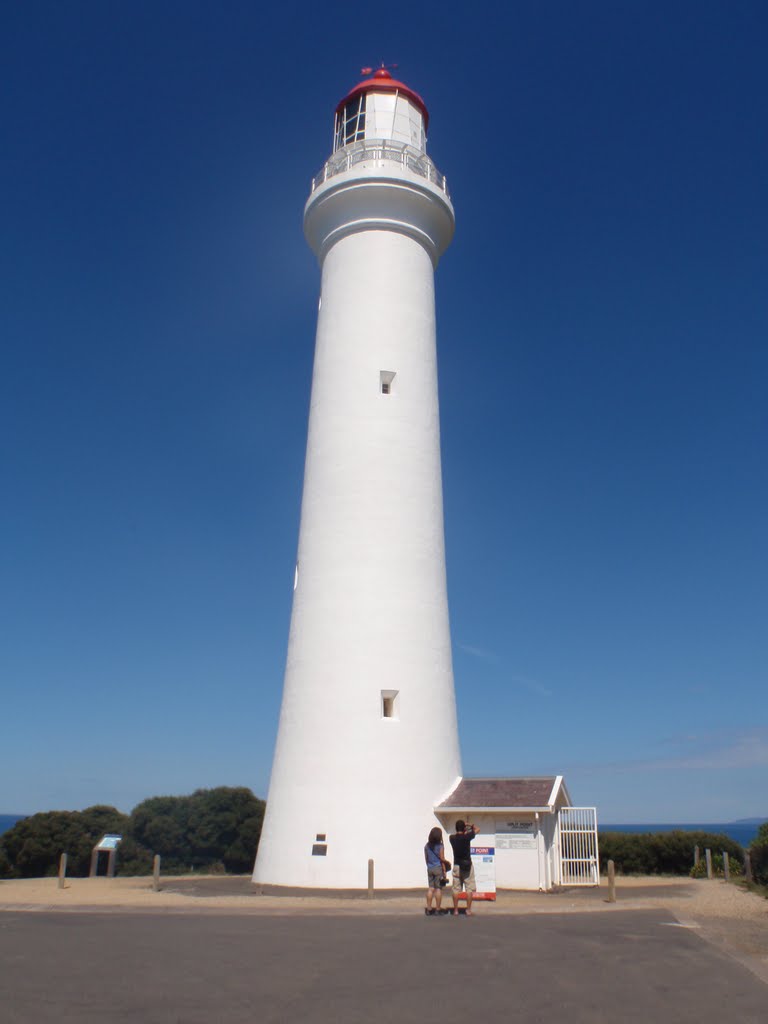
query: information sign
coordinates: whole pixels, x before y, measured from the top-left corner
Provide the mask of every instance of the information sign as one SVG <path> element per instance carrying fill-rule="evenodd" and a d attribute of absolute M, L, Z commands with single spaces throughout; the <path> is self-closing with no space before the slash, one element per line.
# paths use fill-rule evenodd
<path fill-rule="evenodd" d="M 494 837 L 491 835 L 477 834 L 471 845 L 470 852 L 475 874 L 476 892 L 473 898 L 483 900 L 496 900 L 495 854 Z"/>
<path fill-rule="evenodd" d="M 122 839 L 122 836 L 108 834 L 103 836 L 95 848 L 97 851 L 108 851 L 117 850 L 118 846 Z"/>
<path fill-rule="evenodd" d="M 536 849 L 537 845 L 536 827 L 534 821 L 497 821 L 495 842 L 498 850 L 509 850 Z"/>

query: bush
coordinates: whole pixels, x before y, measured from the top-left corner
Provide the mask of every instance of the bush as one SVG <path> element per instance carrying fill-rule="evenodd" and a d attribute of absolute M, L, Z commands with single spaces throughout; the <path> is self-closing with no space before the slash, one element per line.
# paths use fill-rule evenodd
<path fill-rule="evenodd" d="M 758 885 L 768 886 L 768 821 L 759 827 L 757 835 L 750 845 L 749 849 L 752 871 L 754 880 Z"/>
<path fill-rule="evenodd" d="M 691 878 L 707 878 L 707 868 L 705 854 L 702 851 L 699 863 L 694 865 L 690 870 L 689 874 Z M 724 860 L 722 853 L 712 853 L 712 871 L 714 877 L 725 877 Z M 742 863 L 738 860 L 731 858 L 729 853 L 729 873 L 730 877 L 738 877 L 743 875 L 743 868 Z"/>
<path fill-rule="evenodd" d="M 65 851 L 68 855 L 67 873 L 75 877 L 88 875 L 92 848 L 102 835 L 110 832 L 125 835 L 129 819 L 113 807 L 98 805 L 82 811 L 54 811 L 35 814 L 18 822 L 0 837 L 0 867 L 4 856 L 11 869 L 5 872 L 6 877 L 29 878 L 56 874 L 60 855 Z"/>
<path fill-rule="evenodd" d="M 677 830 L 663 833 L 632 833 L 600 832 L 599 837 L 600 864 L 602 872 L 607 870 L 607 861 L 612 858 L 618 872 L 625 874 L 658 874 L 689 875 L 693 864 L 695 846 L 699 845 L 702 861 L 707 847 L 719 858 L 722 871 L 722 851 L 728 852 L 731 870 L 739 872 L 743 858 L 743 849 L 739 844 L 725 835 Z"/>
<path fill-rule="evenodd" d="M 152 872 L 154 854 L 161 854 L 163 873 L 195 871 L 248 872 L 252 867 L 262 827 L 265 803 L 244 787 L 219 787 L 211 790 L 198 790 L 189 796 L 152 798 L 141 802 L 128 817 L 112 807 L 96 806 L 81 812 L 46 812 L 23 819 L 0 837 L 0 877 L 39 877 L 56 874 L 60 853 L 68 853 L 67 873 L 74 877 L 88 876 L 92 848 L 105 832 L 123 835 L 116 861 L 116 873 L 120 875 L 146 875 Z"/>
<path fill-rule="evenodd" d="M 252 867 L 262 827 L 265 803 L 244 787 L 219 787 L 211 790 L 197 790 L 191 796 L 150 798 L 137 806 L 131 814 L 131 835 L 141 847 L 161 855 L 163 872 L 204 871 L 219 862 L 230 873 L 248 872 Z"/>

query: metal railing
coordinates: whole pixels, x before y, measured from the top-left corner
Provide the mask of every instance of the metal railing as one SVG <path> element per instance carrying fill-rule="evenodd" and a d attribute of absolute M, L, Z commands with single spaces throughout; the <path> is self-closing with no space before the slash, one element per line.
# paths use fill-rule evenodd
<path fill-rule="evenodd" d="M 409 145 L 388 140 L 361 140 L 335 152 L 326 162 L 323 168 L 312 180 L 312 193 L 330 178 L 363 163 L 375 167 L 395 164 L 407 169 L 431 182 L 449 196 L 447 181 L 427 155 Z"/>

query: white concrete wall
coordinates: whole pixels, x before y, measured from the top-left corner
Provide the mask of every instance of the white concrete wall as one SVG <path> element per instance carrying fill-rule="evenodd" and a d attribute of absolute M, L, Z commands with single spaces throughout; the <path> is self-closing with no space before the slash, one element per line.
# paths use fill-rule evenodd
<path fill-rule="evenodd" d="M 455 820 L 460 817 L 476 825 L 480 833 L 494 837 L 496 885 L 498 889 L 529 890 L 549 889 L 552 885 L 552 873 L 551 862 L 553 855 L 552 846 L 554 839 L 555 815 L 540 813 L 537 821 L 534 812 L 495 812 L 489 813 L 465 812 L 439 815 L 440 824 L 444 831 L 449 850 L 448 835 L 455 831 Z M 498 844 L 498 823 L 511 819 L 532 823 L 536 845 L 529 849 L 501 849 Z M 448 859 L 452 860 L 451 853 L 447 852 Z"/>
<path fill-rule="evenodd" d="M 375 859 L 377 887 L 407 887 L 424 885 L 423 845 L 434 822 L 432 807 L 452 789 L 460 773 L 445 571 L 432 257 L 423 245 L 399 230 L 338 231 L 323 260 L 321 305 L 318 321 L 295 590 L 279 730 L 263 830 L 253 880 L 274 885 L 344 888 L 366 886 L 368 857 Z M 396 719 L 382 719 L 381 690 L 397 690 Z M 311 856 L 317 833 L 327 835 L 327 857 Z M 380 391 L 381 371 L 395 373 L 389 396 Z"/>

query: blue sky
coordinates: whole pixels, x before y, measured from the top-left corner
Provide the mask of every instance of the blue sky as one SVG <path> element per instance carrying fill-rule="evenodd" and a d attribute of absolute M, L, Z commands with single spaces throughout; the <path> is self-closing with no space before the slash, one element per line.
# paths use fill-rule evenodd
<path fill-rule="evenodd" d="M 573 798 L 609 821 L 716 821 L 768 813 L 766 545 L 768 137 L 766 123 L 768 13 L 762 3 L 606 3 L 416 4 L 407 8 L 283 3 L 30 3 L 4 11 L 0 264 L 0 715 L 0 812 L 28 812 L 105 802 L 127 810 L 146 796 L 221 784 L 246 785 L 266 796 L 279 705 L 292 590 L 319 274 L 300 227 L 309 181 L 329 153 L 334 106 L 371 63 L 390 61 L 431 108 L 430 154 L 449 179 L 458 232 L 437 273 L 438 335 L 449 590 L 464 770 L 467 775 L 565 774 Z"/>

